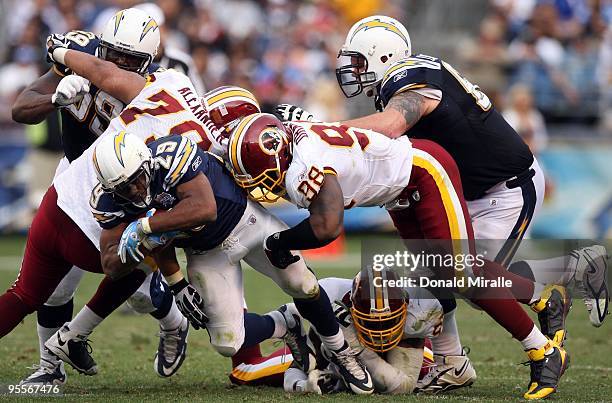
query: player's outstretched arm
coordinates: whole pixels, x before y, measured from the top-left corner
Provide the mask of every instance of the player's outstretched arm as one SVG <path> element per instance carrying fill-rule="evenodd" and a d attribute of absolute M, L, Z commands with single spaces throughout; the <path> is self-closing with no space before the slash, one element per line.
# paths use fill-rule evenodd
<path fill-rule="evenodd" d="M 114 64 L 83 52 L 68 49 L 69 41 L 61 35 L 53 34 L 47 38 L 47 56 L 50 61 L 66 66 L 78 75 L 87 79 L 97 87 L 112 96 L 127 104 L 139 94 L 146 84 L 146 80 L 141 76 L 136 73 L 121 69 Z"/>
<path fill-rule="evenodd" d="M 56 109 L 52 102 L 52 97 L 62 77 L 57 74 L 51 69 L 28 86 L 19 94 L 12 108 L 12 116 L 13 120 L 19 123 L 30 124 L 37 124 L 44 120 L 49 114 Z"/>
<path fill-rule="evenodd" d="M 319 248 L 330 243 L 342 233 L 344 209 L 342 189 L 335 175 L 331 174 L 326 174 L 322 185 L 316 197 L 309 206 L 310 216 L 295 226 L 286 230 L 278 232 L 265 239 L 264 248 L 274 265 L 275 255 L 278 261 L 289 257 L 281 253 L 293 250 L 306 250 Z M 287 260 L 292 263 L 294 256 Z"/>
<path fill-rule="evenodd" d="M 180 201 L 170 211 L 161 211 L 149 218 L 150 232 L 156 233 L 179 230 L 189 230 L 215 221 L 217 217 L 217 207 L 212 188 L 206 176 L 200 172 L 192 179 L 177 186 L 177 196 Z"/>
<path fill-rule="evenodd" d="M 121 224 L 111 229 L 103 229 L 100 238 L 100 244 L 101 262 L 104 274 L 105 274 L 114 280 L 118 279 L 128 274 L 137 266 L 137 262 L 122 263 L 118 251 L 118 246 L 123 232 L 128 225 L 126 222 L 125 224 Z"/>
<path fill-rule="evenodd" d="M 405 91 L 393 96 L 387 105 L 384 111 L 363 117 L 341 122 L 348 126 L 372 130 L 383 134 L 392 138 L 396 138 L 402 135 L 419 121 L 424 116 L 430 113 L 436 108 L 440 101 L 425 97 L 413 91 Z"/>

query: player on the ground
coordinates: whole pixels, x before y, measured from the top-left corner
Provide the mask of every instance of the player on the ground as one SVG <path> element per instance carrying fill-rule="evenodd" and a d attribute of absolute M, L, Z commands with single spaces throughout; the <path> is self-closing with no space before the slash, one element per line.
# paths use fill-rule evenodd
<path fill-rule="evenodd" d="M 353 389 L 371 393 L 371 382 L 368 374 L 359 363 L 343 338 L 325 293 L 319 291 L 316 279 L 300 258 L 276 254 L 266 255 L 261 248 L 262 237 L 285 226 L 254 202 L 232 203 L 217 203 L 217 208 L 242 206 L 242 212 L 220 210 L 219 233 L 212 233 L 216 223 L 208 224 L 202 236 L 200 249 L 188 249 L 188 268 L 195 286 L 206 301 L 205 312 L 208 317 L 207 327 L 214 347 L 221 353 L 228 356 L 235 354 L 242 345 L 253 345 L 252 340 L 271 337 L 274 327 L 274 320 L 243 313 L 240 260 L 253 261 L 253 266 L 273 278 L 290 294 L 296 296 L 295 300 L 300 312 L 312 322 L 326 338 L 324 342 L 329 346 L 335 361 L 344 369 L 343 376 Z M 111 150 L 97 155 L 96 161 L 100 172 L 114 172 L 103 169 L 104 163 L 121 165 L 121 161 L 112 147 L 135 151 L 122 142 L 110 144 L 102 141 L 106 136 L 128 131 L 133 133 L 128 137 L 143 140 L 149 136 L 153 139 L 162 135 L 180 133 L 208 143 L 206 149 L 210 145 L 203 128 L 196 120 L 208 118 L 190 84 L 186 87 L 172 70 L 149 75 L 147 80 L 130 72 L 120 71 L 110 64 L 85 54 L 66 49 L 61 37 L 50 37 L 49 55 L 55 62 L 66 65 L 77 73 L 89 78 L 97 85 L 117 95 L 119 99 L 132 100 L 119 117 L 112 121 L 107 133 L 98 142 Z M 194 198 L 182 200 L 180 193 L 173 195 L 155 188 L 162 193 L 156 201 L 163 200 L 174 208 L 165 214 L 158 214 L 150 218 L 152 229 L 160 217 L 166 217 L 166 225 L 181 225 L 180 219 L 175 222 L 174 216 L 182 214 L 193 204 Z M 83 185 L 94 191 L 92 176 L 95 170 L 91 158 L 98 143 L 94 143 L 70 168 L 77 166 L 83 172 L 88 172 L 88 182 Z M 217 159 L 208 154 L 194 156 L 188 152 L 177 157 L 179 169 L 187 168 L 187 157 L 195 157 L 189 167 L 210 168 L 206 161 L 219 165 Z M 189 317 L 194 315 L 188 308 L 195 309 L 188 295 L 183 294 L 177 296 L 182 310 Z M 258 322 L 247 328 L 256 330 L 245 344 L 245 325 L 243 316 Z M 221 173 L 210 166 L 215 176 L 209 185 L 224 187 Z M 85 214 L 83 203 L 78 203 L 71 214 L 78 215 Z M 169 172 L 170 177 L 178 180 L 184 172 Z M 105 211 L 95 213 L 100 222 L 105 220 Z M 203 256 L 198 251 L 208 247 L 214 248 Z M 58 179 L 56 183 L 70 176 L 66 171 Z M 187 216 L 204 219 L 200 216 L 188 211 Z M 103 234 L 102 246 L 112 244 L 119 239 L 106 243 Z M 168 279 L 172 287 L 181 279 Z M 194 149 L 186 141 L 184 151 Z M 168 166 L 167 157 L 158 166 Z M 231 238 L 215 239 L 224 233 Z M 125 181 L 126 177 L 120 176 L 121 180 L 116 185 Z M 128 231 L 134 230 L 134 225 L 129 225 Z M 102 257 L 110 256 L 106 249 Z M 221 276 L 218 282 L 209 280 Z M 206 273 L 206 282 L 201 274 Z M 231 181 L 235 189 L 241 190 Z M 227 285 L 220 288 L 217 284 Z"/>
<path fill-rule="evenodd" d="M 267 237 L 265 247 L 270 253 L 319 248 L 334 240 L 342 232 L 343 211 L 354 206 L 386 206 L 402 239 L 436 240 L 435 246 L 454 256 L 474 254 L 473 233 L 456 164 L 443 148 L 429 140 L 409 140 L 405 137 L 394 140 L 376 132 L 332 123 L 281 123 L 276 117 L 266 114 L 254 114 L 244 118 L 232 133 L 229 142 L 228 153 L 235 180 L 245 189 L 261 191 L 260 198 L 273 201 L 283 197 L 302 208 L 308 208 L 310 216 L 294 227 Z M 493 277 L 504 276 L 512 279 L 513 289 L 475 287 L 464 294 L 473 302 L 488 313 L 520 342 L 528 354 L 531 366 L 531 381 L 528 392 L 543 397 L 555 391 L 559 380 L 567 364 L 566 352 L 562 347 L 542 334 L 516 301 L 513 294 L 525 279 L 506 271 L 498 264 L 489 261 L 483 268 L 474 267 L 475 274 Z M 562 286 L 550 286 L 539 302 L 548 318 L 546 333 L 552 339 L 562 327 L 569 307 L 567 300 L 552 298 L 557 294 L 566 294 Z M 466 275 L 460 271 L 436 270 L 436 274 L 445 278 Z"/>
<path fill-rule="evenodd" d="M 126 104 L 91 84 L 88 80 L 73 74 L 67 67 L 54 64 L 51 69 L 22 92 L 13 106 L 13 116 L 15 120 L 24 123 L 38 123 L 51 113 L 59 111 L 62 122 L 62 139 L 65 155 L 57 170 L 56 175 L 60 173 L 102 134 L 111 120 L 119 114 Z M 152 24 L 147 35 L 142 35 L 145 27 L 151 18 L 140 10 L 128 9 L 119 13 L 123 23 L 115 25 L 115 16 L 107 24 L 101 39 L 89 32 L 73 31 L 66 34 L 70 48 L 101 57 L 116 64 L 122 68 L 144 74 L 157 68 L 151 63 L 159 43 L 159 33 Z M 40 363 L 37 370 L 21 382 L 35 384 L 63 384 L 66 379 L 63 363 L 47 351 L 43 344 L 65 323 L 72 319 L 73 302 L 72 298 L 84 271 L 75 266 L 64 278 L 46 303 L 38 309 L 38 333 L 40 344 Z M 181 362 L 184 357 L 184 348 L 181 342 L 177 344 L 172 337 L 175 333 L 173 324 L 183 316 L 173 305 L 171 293 L 167 291 L 159 306 L 148 311 L 160 321 L 161 333 L 158 355 L 166 353 L 181 359 L 176 362 Z M 85 320 L 97 321 L 109 314 L 112 306 L 106 299 L 114 299 L 118 292 L 103 290 L 112 287 L 132 288 L 125 279 L 126 284 L 103 282 L 100 290 L 82 312 Z M 95 374 L 95 363 L 91 362 L 84 372 Z M 152 277 L 148 276 L 143 286 L 149 286 Z M 79 345 L 86 348 L 86 336 Z M 161 367 L 156 365 L 156 371 L 160 374 Z M 130 50 L 124 47 L 133 42 Z"/>
<path fill-rule="evenodd" d="M 476 379 L 476 373 L 469 359 L 464 355 L 447 357 L 447 359 L 457 361 L 454 365 L 463 369 L 450 383 L 445 381 L 449 368 L 455 367 L 443 364 L 432 368 L 433 361 L 424 359 L 426 355 L 425 342 L 438 336 L 443 326 L 445 313 L 442 304 L 427 290 L 416 287 L 389 286 L 387 281 L 396 281 L 400 278 L 395 272 L 384 269 L 379 271 L 365 268 L 352 279 L 328 278 L 320 280 L 320 286 L 325 289 L 334 304 L 334 310 L 346 338 L 354 349 L 362 350 L 361 357 L 372 376 L 376 393 L 397 394 L 411 393 L 416 390 L 437 393 L 471 385 Z M 315 349 L 311 367 L 320 370 L 312 374 L 293 367 L 285 372 L 285 390 L 289 392 L 305 392 L 324 393 L 337 383 L 328 372 L 328 363 L 318 346 L 316 332 L 310 332 L 308 342 L 304 349 Z M 429 388 L 432 380 L 440 377 L 435 390 Z M 288 304 L 282 309 L 293 310 L 292 305 Z M 302 338 L 302 344 L 307 342 Z M 427 371 L 421 371 L 424 366 Z"/>
<path fill-rule="evenodd" d="M 599 245 L 577 250 L 564 257 L 545 260 L 510 263 L 523 237 L 543 201 L 544 177 L 541 168 L 526 144 L 495 108 L 486 94 L 464 77 L 448 63 L 438 58 L 421 54 L 413 55 L 408 31 L 398 20 L 384 16 L 372 16 L 360 20 L 352 26 L 338 55 L 340 61 L 336 73 L 339 85 L 347 97 L 353 97 L 365 91 L 367 96 L 374 96 L 375 107 L 381 112 L 344 122 L 350 126 L 371 129 L 393 138 L 406 134 L 410 137 L 433 140 L 443 146 L 457 162 L 476 239 L 488 240 L 480 244 L 491 253 L 497 254 L 495 260 L 516 273 L 535 280 L 523 290 L 521 300 L 532 305 L 538 299 L 545 284 L 557 283 L 567 285 L 572 279 L 585 295 L 585 303 L 593 326 L 600 326 L 607 315 L 609 300 L 607 277 L 606 249 Z M 278 111 L 286 119 L 308 119 L 309 113 L 289 105 L 280 105 Z"/>

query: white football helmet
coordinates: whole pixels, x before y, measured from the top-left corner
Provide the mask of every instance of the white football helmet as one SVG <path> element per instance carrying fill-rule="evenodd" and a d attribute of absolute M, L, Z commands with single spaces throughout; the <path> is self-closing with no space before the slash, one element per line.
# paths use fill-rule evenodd
<path fill-rule="evenodd" d="M 100 38 L 99 55 L 102 59 L 112 61 L 121 68 L 143 74 L 155 57 L 160 43 L 160 31 L 157 22 L 144 11 L 134 8 L 129 8 L 117 12 L 106 24 Z"/>
<path fill-rule="evenodd" d="M 152 200 L 150 186 L 152 175 L 152 157 L 151 152 L 142 139 L 133 134 L 122 131 L 116 134 L 104 136 L 95 147 L 93 158 L 93 162 L 97 177 L 104 191 L 112 194 L 116 202 L 123 205 L 130 204 L 140 208 L 148 207 Z"/>
<path fill-rule="evenodd" d="M 338 55 L 338 67 L 336 71 L 337 80 L 345 96 L 350 98 L 361 93 L 364 88 L 372 87 L 378 84 L 391 64 L 411 55 L 411 43 L 409 35 L 405 27 L 399 21 L 386 16 L 376 15 L 362 19 L 352 26 Z"/>

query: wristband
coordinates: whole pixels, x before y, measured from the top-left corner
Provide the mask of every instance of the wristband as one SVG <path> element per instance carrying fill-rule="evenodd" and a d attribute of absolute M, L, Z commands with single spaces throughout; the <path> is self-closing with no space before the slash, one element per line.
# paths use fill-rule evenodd
<path fill-rule="evenodd" d="M 324 240 L 319 240 L 315 235 L 309 220 L 309 217 L 293 227 L 288 229 L 274 234 L 268 237 L 266 243 L 266 247 L 271 250 L 277 249 L 288 250 L 299 250 L 316 249 L 331 243 L 334 239 Z"/>
<path fill-rule="evenodd" d="M 148 235 L 152 233 L 152 231 L 150 225 L 150 220 L 149 222 L 150 217 L 145 217 L 141 219 L 140 218 L 140 222 L 143 232 Z"/>
<path fill-rule="evenodd" d="M 58 63 L 65 65 L 65 57 L 66 53 L 69 49 L 59 47 L 55 49 L 54 49 L 52 53 L 53 60 L 54 60 Z"/>
<path fill-rule="evenodd" d="M 169 285 L 172 286 L 178 283 L 182 280 L 184 279 L 184 277 L 180 269 L 178 271 L 168 276 L 164 276 Z"/>

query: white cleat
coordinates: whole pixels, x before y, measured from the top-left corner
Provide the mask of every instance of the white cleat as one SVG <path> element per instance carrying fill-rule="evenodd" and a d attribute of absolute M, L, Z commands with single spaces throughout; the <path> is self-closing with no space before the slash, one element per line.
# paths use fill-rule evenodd
<path fill-rule="evenodd" d="M 41 363 L 33 365 L 31 368 L 36 370 L 26 378 L 20 381 L 19 385 L 29 385 L 36 386 L 34 385 L 48 386 L 61 385 L 65 384 L 67 376 L 64 369 L 64 364 L 62 361 L 52 362 L 41 358 Z"/>
<path fill-rule="evenodd" d="M 600 327 L 608 314 L 610 297 L 607 283 L 608 269 L 607 261 L 609 258 L 605 247 L 601 245 L 594 245 L 571 252 L 571 256 L 576 259 L 576 270 L 575 279 L 579 288 L 583 293 L 583 299 L 589 313 L 589 318 L 592 325 L 596 327 Z"/>
<path fill-rule="evenodd" d="M 434 355 L 434 360 L 436 364 L 424 378 L 418 382 L 416 389 L 416 393 L 425 393 L 434 394 L 464 387 L 471 386 L 475 381 L 477 377 L 476 372 L 472 364 L 467 355 L 451 356 L 446 356 Z"/>

